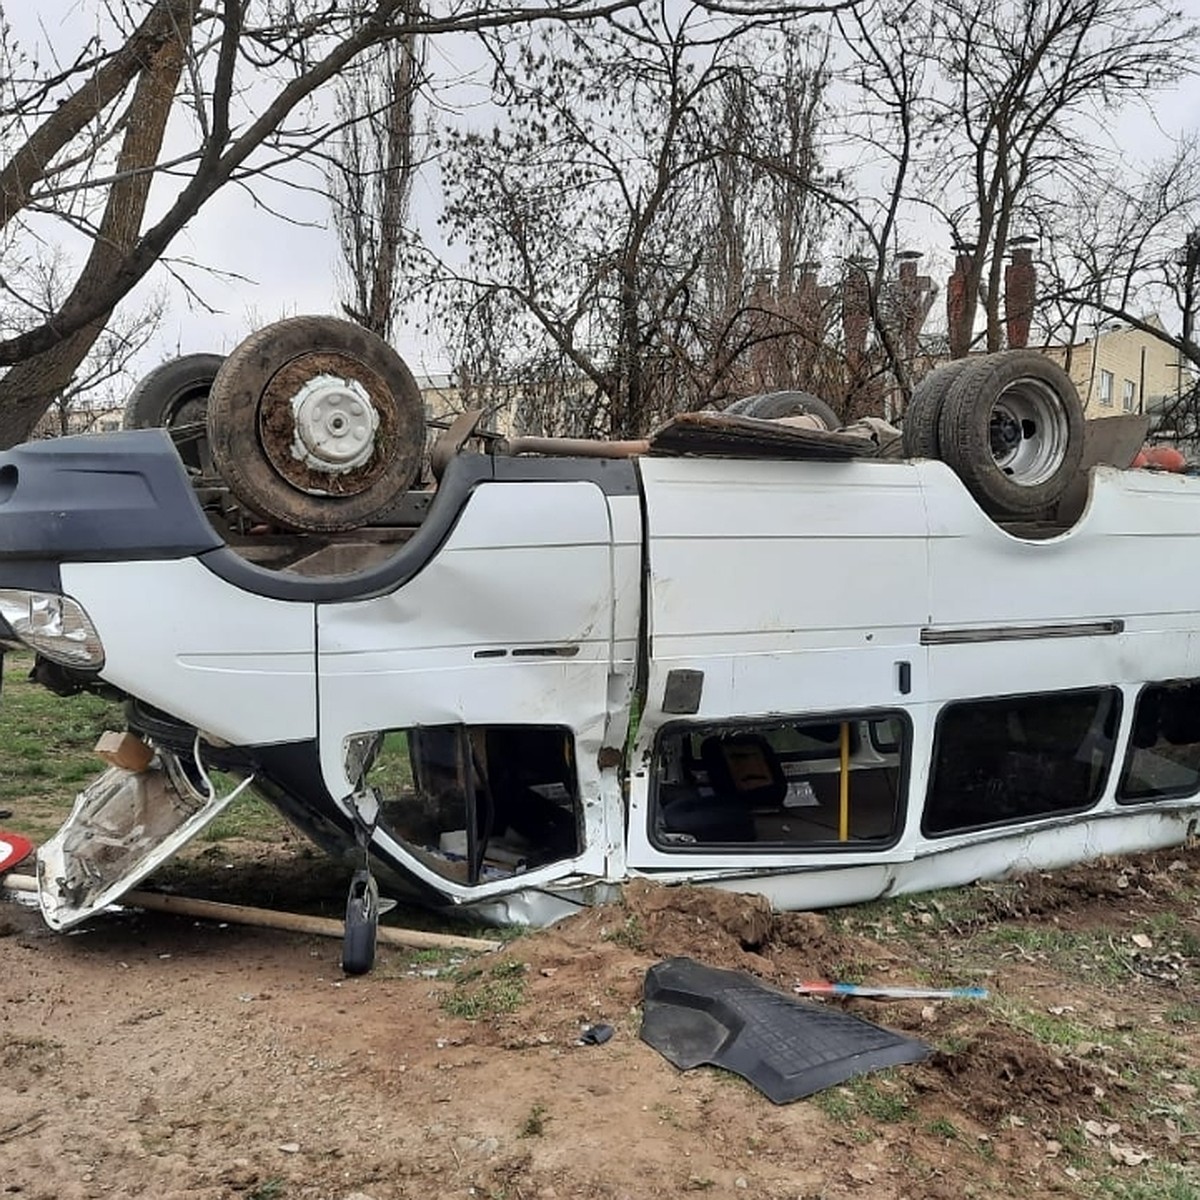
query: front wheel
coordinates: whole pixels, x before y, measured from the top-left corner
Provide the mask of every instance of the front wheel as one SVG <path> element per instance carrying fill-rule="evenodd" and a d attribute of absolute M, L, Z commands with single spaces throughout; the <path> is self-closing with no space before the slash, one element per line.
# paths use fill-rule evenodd
<path fill-rule="evenodd" d="M 417 476 L 424 447 L 424 414 L 419 388 L 401 357 L 377 336 L 359 325 L 333 318 L 301 316 L 271 324 L 244 340 L 226 359 L 212 385 L 208 403 L 208 434 L 216 467 L 236 497 L 251 510 L 290 530 L 333 533 L 363 526 L 402 495 Z"/>

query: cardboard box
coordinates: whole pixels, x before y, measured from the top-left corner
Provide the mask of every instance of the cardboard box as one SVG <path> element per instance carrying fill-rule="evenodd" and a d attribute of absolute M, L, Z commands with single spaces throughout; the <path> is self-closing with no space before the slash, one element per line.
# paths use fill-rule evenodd
<path fill-rule="evenodd" d="M 102 734 L 95 747 L 95 752 L 108 763 L 137 773 L 145 771 L 149 766 L 154 754 L 153 749 L 135 735 L 128 732 L 107 731 Z"/>

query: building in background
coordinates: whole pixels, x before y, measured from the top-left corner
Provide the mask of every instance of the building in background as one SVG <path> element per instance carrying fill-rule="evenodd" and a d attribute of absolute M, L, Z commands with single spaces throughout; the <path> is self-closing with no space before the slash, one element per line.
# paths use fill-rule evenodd
<path fill-rule="evenodd" d="M 1099 329 L 1094 337 L 1072 345 L 1044 347 L 1044 352 L 1064 366 L 1075 383 L 1087 418 L 1106 417 L 1126 413 L 1156 413 L 1188 393 L 1195 383 L 1189 367 L 1174 348 L 1145 332 L 1126 326 Z M 1162 327 L 1156 317 L 1150 323 Z"/>

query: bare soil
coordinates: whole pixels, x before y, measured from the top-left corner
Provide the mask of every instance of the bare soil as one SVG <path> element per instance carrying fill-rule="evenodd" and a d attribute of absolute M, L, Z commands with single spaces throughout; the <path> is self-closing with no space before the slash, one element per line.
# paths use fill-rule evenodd
<path fill-rule="evenodd" d="M 381 948 L 371 975 L 344 977 L 339 942 L 127 911 L 102 917 L 72 936 L 48 932 L 34 909 L 0 903 L 0 1149 L 0 1193 L 26 1200 L 108 1197 L 387 1200 L 453 1197 L 627 1200 L 700 1194 L 778 1200 L 823 1197 L 913 1198 L 1198 1195 L 1200 915 L 1200 851 L 1189 849 L 836 914 L 772 914 L 758 899 L 698 889 L 629 886 L 623 904 L 590 910 L 476 958 Z M 674 954 L 745 972 L 789 992 L 799 980 L 838 977 L 885 985 L 985 983 L 987 1001 L 844 1001 L 854 1013 L 929 1041 L 937 1050 L 927 1063 L 875 1074 L 787 1106 L 776 1106 L 739 1078 L 708 1067 L 681 1073 L 639 1038 L 641 988 L 648 967 Z M 247 844 L 198 850 L 170 883 L 239 902 L 283 906 L 329 881 L 304 850 Z M 616 1028 L 605 1045 L 578 1045 L 582 1029 L 600 1021 Z"/>

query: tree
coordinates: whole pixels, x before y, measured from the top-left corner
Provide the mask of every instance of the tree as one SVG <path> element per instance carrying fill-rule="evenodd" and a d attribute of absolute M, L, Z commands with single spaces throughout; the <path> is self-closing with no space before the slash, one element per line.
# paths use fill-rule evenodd
<path fill-rule="evenodd" d="M 763 331 L 754 320 L 753 284 L 763 271 L 791 273 L 801 230 L 766 229 L 770 183 L 725 144 L 735 126 L 740 136 L 766 108 L 763 98 L 775 81 L 767 65 L 787 39 L 778 21 L 711 21 L 701 7 L 635 11 L 619 21 L 495 40 L 495 86 L 503 117 L 490 128 L 452 128 L 443 137 L 444 228 L 453 252 L 425 266 L 436 311 L 456 313 L 462 378 L 494 404 L 506 389 L 524 398 L 518 424 L 538 431 L 622 437 L 643 433 L 663 416 L 727 396 L 749 346 L 777 331 Z M 793 53 L 793 98 L 800 104 L 802 87 L 820 88 L 820 72 L 803 68 Z"/>
<path fill-rule="evenodd" d="M 1004 263 L 1011 238 L 1045 225 L 1054 206 L 1099 177 L 1111 178 L 1112 157 L 1103 128 L 1124 105 L 1147 101 L 1196 65 L 1197 29 L 1186 24 L 1177 10 L 1161 0 L 1034 0 L 980 5 L 971 0 L 943 0 L 912 21 L 916 44 L 941 73 L 943 86 L 930 89 L 918 122 L 923 137 L 936 149 L 922 165 L 919 182 L 945 220 L 959 250 L 961 271 L 948 317 L 950 354 L 960 358 L 973 343 L 977 306 L 984 308 L 986 349 L 1003 348 Z"/>
<path fill-rule="evenodd" d="M 1195 440 L 1200 426 L 1200 135 L 1190 134 L 1179 141 L 1172 154 L 1155 163 L 1127 188 L 1110 179 L 1083 187 L 1067 219 L 1045 245 L 1045 289 L 1064 319 L 1096 325 L 1108 319 L 1138 330 L 1172 348 L 1179 363 L 1179 384 L 1173 397 L 1143 397 L 1143 402 L 1164 402 L 1158 418 L 1165 432 Z"/>
<path fill-rule="evenodd" d="M 0 73 L 0 273 L 21 323 L 0 333 L 0 443 L 7 446 L 26 436 L 53 397 L 66 386 L 117 304 L 164 258 L 175 238 L 212 197 L 232 183 L 252 190 L 260 177 L 285 177 L 296 161 L 316 154 L 338 123 L 319 102 L 321 92 L 374 47 L 457 32 L 479 32 L 550 19 L 563 24 L 631 9 L 637 0 L 550 0 L 503 8 L 467 1 L 442 12 L 418 12 L 405 0 L 358 0 L 338 5 L 319 0 L 221 0 L 210 9 L 193 0 L 153 0 L 135 25 L 121 5 L 104 6 L 109 25 L 66 64 L 40 65 L 22 54 L 5 25 L 0 55 L 8 69 Z M 81 240 L 86 250 L 67 296 L 52 310 L 41 309 L 26 286 L 40 247 Z"/>
<path fill-rule="evenodd" d="M 416 166 L 416 133 L 414 118 L 421 66 L 419 44 L 411 34 L 373 49 L 344 73 L 337 85 L 337 108 L 342 131 L 331 147 L 333 160 L 327 171 L 334 221 L 346 274 L 347 294 L 341 305 L 347 316 L 389 341 L 393 333 L 403 290 L 400 268 L 409 202 Z M 408 21 L 416 16 L 414 0 L 406 0 Z"/>

